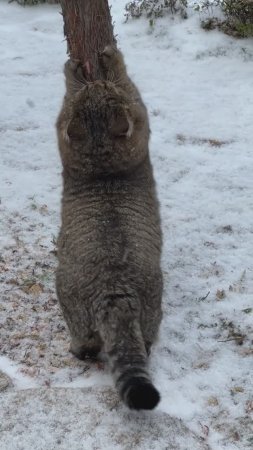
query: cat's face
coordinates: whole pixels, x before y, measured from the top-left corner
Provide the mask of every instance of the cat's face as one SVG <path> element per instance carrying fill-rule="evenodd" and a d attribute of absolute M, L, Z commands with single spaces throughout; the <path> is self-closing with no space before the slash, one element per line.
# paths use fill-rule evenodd
<path fill-rule="evenodd" d="M 64 138 L 68 148 L 68 155 L 66 155 L 69 163 L 78 168 L 83 170 L 87 173 L 100 174 L 109 174 L 121 171 L 129 170 L 137 165 L 146 157 L 148 149 L 149 129 L 145 108 L 136 103 L 132 103 L 121 89 L 116 87 L 114 83 L 106 82 L 94 82 L 84 87 L 72 97 L 67 119 L 65 123 Z"/>

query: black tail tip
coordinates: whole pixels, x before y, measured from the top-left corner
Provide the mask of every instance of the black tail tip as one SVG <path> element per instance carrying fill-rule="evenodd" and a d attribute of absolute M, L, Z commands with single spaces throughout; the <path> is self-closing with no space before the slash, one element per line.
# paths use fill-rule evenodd
<path fill-rule="evenodd" d="M 149 382 L 140 378 L 136 377 L 129 380 L 127 384 L 124 388 L 125 394 L 125 400 L 129 408 L 137 410 L 151 410 L 156 407 L 160 400 L 160 395 L 156 388 Z"/>

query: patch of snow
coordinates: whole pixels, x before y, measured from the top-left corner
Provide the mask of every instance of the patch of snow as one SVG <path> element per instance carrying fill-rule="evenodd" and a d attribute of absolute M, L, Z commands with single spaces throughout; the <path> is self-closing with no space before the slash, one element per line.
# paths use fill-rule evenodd
<path fill-rule="evenodd" d="M 0 356 L 0 370 L 4 373 L 10 377 L 13 382 L 14 386 L 18 389 L 24 390 L 25 389 L 29 389 L 37 387 L 39 385 L 33 380 L 31 380 L 31 378 L 26 376 L 22 374 L 21 369 L 22 371 L 22 367 L 20 367 L 8 358 L 3 356 Z"/>

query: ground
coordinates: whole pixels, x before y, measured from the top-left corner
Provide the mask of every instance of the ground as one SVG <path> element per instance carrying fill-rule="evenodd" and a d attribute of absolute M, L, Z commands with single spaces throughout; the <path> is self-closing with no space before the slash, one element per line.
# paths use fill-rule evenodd
<path fill-rule="evenodd" d="M 161 208 L 164 241 L 163 266 L 165 285 L 163 304 L 164 316 L 158 341 L 151 354 L 150 371 L 163 399 L 153 413 L 131 413 L 119 402 L 107 367 L 102 364 L 77 361 L 70 353 L 68 333 L 57 303 L 54 282 L 56 262 L 56 241 L 60 220 L 61 170 L 54 126 L 64 92 L 62 67 L 66 57 L 66 46 L 62 32 L 62 19 L 57 6 L 23 7 L 3 0 L 0 5 L 1 94 L 0 223 L 0 274 L 1 288 L 0 311 L 0 393 L 1 397 L 0 426 L 0 446 L 2 450 L 30 450 L 36 441 L 36 449 L 131 449 L 188 450 L 251 449 L 253 441 L 252 415 L 253 411 L 252 365 L 253 348 L 252 317 L 253 311 L 252 176 L 253 40 L 234 40 L 216 31 L 207 33 L 200 28 L 198 14 L 190 12 L 188 20 L 166 18 L 157 22 L 152 30 L 144 20 L 124 22 L 124 0 L 112 0 L 112 10 L 119 46 L 123 50 L 130 74 L 139 87 L 149 110 L 152 134 L 151 151 Z"/>

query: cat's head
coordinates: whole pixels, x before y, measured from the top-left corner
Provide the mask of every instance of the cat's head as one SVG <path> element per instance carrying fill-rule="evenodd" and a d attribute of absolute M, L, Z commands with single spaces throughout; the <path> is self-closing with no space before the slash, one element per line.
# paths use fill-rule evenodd
<path fill-rule="evenodd" d="M 88 174 L 99 175 L 108 175 L 119 172 L 130 171 L 141 163 L 146 158 L 148 150 L 149 126 L 145 107 L 139 103 L 132 101 L 124 91 L 111 82 L 99 81 L 87 84 L 71 96 L 61 129 L 62 138 L 64 142 L 64 149 L 63 162 L 73 168 L 81 170 Z"/>

